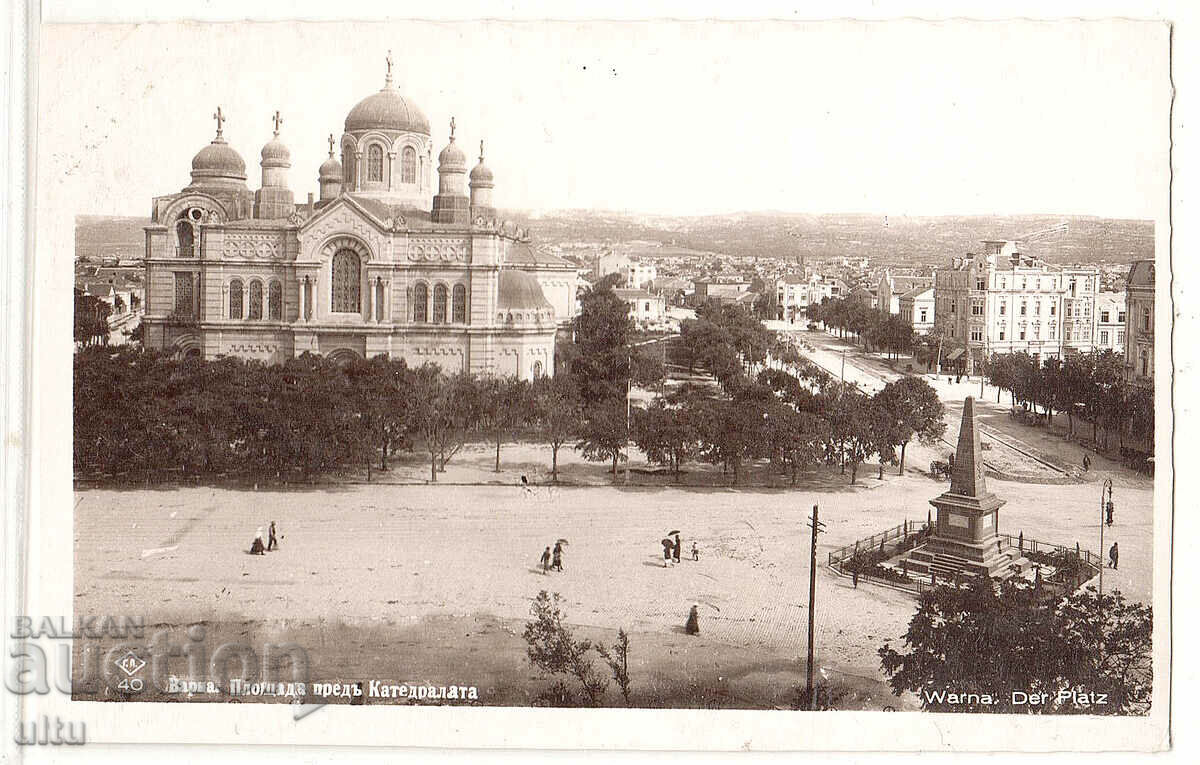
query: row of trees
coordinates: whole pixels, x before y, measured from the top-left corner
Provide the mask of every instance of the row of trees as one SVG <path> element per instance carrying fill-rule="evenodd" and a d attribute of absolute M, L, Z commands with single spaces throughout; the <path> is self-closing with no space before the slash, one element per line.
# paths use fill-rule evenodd
<path fill-rule="evenodd" d="M 75 342 L 83 346 L 103 345 L 108 343 L 110 330 L 108 319 L 113 309 L 104 301 L 94 296 L 85 294 L 79 287 L 74 289 L 74 321 L 73 334 Z"/>
<path fill-rule="evenodd" d="M 1008 391 L 1013 404 L 1024 404 L 1035 411 L 1039 406 L 1049 419 L 1056 411 L 1067 415 L 1068 433 L 1074 435 L 1078 417 L 1091 424 L 1092 438 L 1108 447 L 1109 433 L 1116 433 L 1123 447 L 1126 436 L 1143 443 L 1154 439 L 1154 410 L 1153 391 L 1150 387 L 1131 385 L 1126 381 L 1122 355 L 1109 350 L 1090 353 L 1072 353 L 1062 359 L 1052 358 L 1039 361 L 1027 353 L 996 354 L 986 361 L 984 369 L 990 383 L 997 387 L 997 399 L 999 403 L 1001 390 Z"/>
<path fill-rule="evenodd" d="M 856 336 L 868 352 L 874 349 L 885 351 L 891 357 L 907 353 L 912 349 L 915 338 L 911 324 L 895 314 L 885 313 L 869 307 L 860 301 L 848 298 L 826 298 L 819 303 L 810 303 L 806 309 L 810 321 L 822 323 L 825 327 L 836 330 L 845 338 L 848 334 Z"/>
<path fill-rule="evenodd" d="M 78 474 L 141 477 L 166 474 L 198 476 L 237 473 L 267 477 L 311 479 L 333 469 L 385 470 L 396 450 L 419 450 L 428 457 L 431 482 L 467 442 L 484 440 L 495 446 L 495 470 L 500 471 L 503 445 L 521 434 L 550 446 L 550 475 L 557 481 L 560 448 L 571 444 L 588 460 L 609 462 L 614 475 L 632 440 L 655 463 L 668 466 L 677 475 L 688 460 L 718 464 L 738 482 L 746 461 L 767 460 L 796 479 L 801 468 L 824 461 L 840 465 L 854 483 L 861 464 L 875 455 L 884 463 L 903 460 L 906 445 L 915 438 L 929 442 L 941 435 L 943 410 L 932 390 L 920 377 L 903 378 L 870 398 L 834 380 L 764 328 L 742 308 L 709 305 L 683 326 L 670 357 L 712 373 L 718 384 L 689 384 L 666 393 L 660 356 L 634 344 L 626 305 L 608 288 L 587 292 L 570 342 L 560 344 L 561 365 L 554 377 L 530 381 L 444 372 L 431 364 L 416 369 L 384 356 L 340 364 L 310 353 L 274 366 L 236 358 L 180 359 L 131 347 L 83 349 L 75 357 L 75 464 Z M 628 393 L 635 384 L 664 392 L 645 406 L 631 406 Z"/>

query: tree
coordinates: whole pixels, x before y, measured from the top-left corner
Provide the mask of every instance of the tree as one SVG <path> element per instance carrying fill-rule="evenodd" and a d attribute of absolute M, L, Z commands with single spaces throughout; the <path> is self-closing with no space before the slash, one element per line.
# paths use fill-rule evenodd
<path fill-rule="evenodd" d="M 1008 713 L 1145 714 L 1151 701 L 1151 644 L 1152 612 L 1149 606 L 1126 602 L 1120 593 L 1100 596 L 1090 589 L 1060 599 L 1018 579 L 997 586 L 987 577 L 973 577 L 966 588 L 940 587 L 925 592 L 903 638 L 906 654 L 885 643 L 879 650 L 880 662 L 894 693 L 915 692 L 926 711 L 966 711 Z M 1059 694 L 1066 688 L 1107 694 L 1107 705 L 1078 705 L 1075 696 Z M 1049 694 L 1046 704 L 1018 704 L 1012 691 Z"/>
<path fill-rule="evenodd" d="M 527 645 L 527 656 L 536 667 L 552 675 L 560 674 L 572 676 L 580 683 L 584 702 L 590 706 L 600 706 L 609 682 L 596 672 L 589 654 L 594 647 L 589 640 L 576 640 L 571 630 L 565 622 L 561 607 L 561 598 L 557 592 L 552 597 L 543 589 L 530 607 L 532 618 L 525 626 L 523 637 Z M 569 704 L 568 698 L 561 698 L 560 703 Z M 622 692 L 628 693 L 627 680 Z M 627 639 L 624 648 L 627 653 Z"/>
<path fill-rule="evenodd" d="M 889 445 L 900 447 L 899 475 L 903 475 L 906 447 L 915 435 L 922 444 L 933 445 L 944 433 L 946 428 L 944 420 L 945 410 L 935 391 L 923 377 L 908 375 L 886 385 L 876 396 L 885 416 L 895 423 L 894 429 L 878 431 L 895 437 Z"/>
<path fill-rule="evenodd" d="M 693 453 L 697 439 L 689 414 L 681 407 L 669 407 L 661 397 L 645 408 L 634 408 L 633 413 L 633 442 L 646 454 L 648 461 L 669 466 L 676 481 L 679 477 L 681 463 Z"/>
<path fill-rule="evenodd" d="M 481 426 L 488 432 L 495 447 L 495 461 L 494 472 L 500 472 L 500 459 L 502 442 L 516 429 L 530 422 L 532 415 L 532 403 L 529 383 L 514 377 L 488 377 L 478 381 L 477 385 Z"/>
<path fill-rule="evenodd" d="M 444 471 L 446 463 L 463 445 L 467 430 L 477 422 L 477 403 L 473 383 L 469 375 L 461 374 L 449 378 L 434 364 L 428 363 L 413 371 L 411 378 L 411 418 L 414 430 L 421 435 L 430 458 L 431 481 L 436 482 L 438 472 Z"/>
<path fill-rule="evenodd" d="M 533 394 L 535 420 L 543 438 L 547 439 L 552 449 L 552 480 L 558 482 L 557 459 L 560 447 L 574 437 L 579 430 L 583 419 L 583 411 L 578 390 L 572 377 L 568 375 L 540 378 L 533 383 Z"/>
<path fill-rule="evenodd" d="M 627 413 L 624 397 L 619 399 L 612 398 L 596 403 L 586 409 L 585 420 L 581 429 L 580 439 L 575 448 L 580 451 L 587 460 L 597 462 L 611 460 L 612 466 L 611 473 L 616 476 L 618 460 L 629 458 L 622 453 L 628 442 Z"/>

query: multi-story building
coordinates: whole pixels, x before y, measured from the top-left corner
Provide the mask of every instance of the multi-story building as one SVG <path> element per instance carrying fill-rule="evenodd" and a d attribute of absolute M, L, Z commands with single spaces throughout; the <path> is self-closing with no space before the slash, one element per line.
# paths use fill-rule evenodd
<path fill-rule="evenodd" d="M 1038 360 L 1061 357 L 1064 348 L 1062 334 L 1064 301 L 1069 291 L 1067 278 L 1062 270 L 1020 252 L 1018 242 L 989 240 L 983 242 L 983 254 L 953 258 L 950 268 L 938 269 L 935 276 L 935 308 L 937 325 L 952 344 L 962 349 L 971 360 L 970 368 L 978 365 L 980 359 L 993 353 L 1027 352 Z M 1097 273 L 1089 271 L 1092 284 L 1096 284 Z M 1076 269 L 1077 284 L 1085 272 Z"/>
<path fill-rule="evenodd" d="M 733 302 L 742 294 L 749 291 L 750 283 L 742 281 L 707 280 L 695 280 L 694 285 L 694 300 L 697 304 L 701 304 L 709 300 L 713 300 L 720 303 Z"/>
<path fill-rule="evenodd" d="M 911 290 L 899 297 L 899 311 L 898 315 L 911 325 L 916 334 L 928 333 L 935 328 L 935 310 L 934 287 L 928 287 L 918 287 Z"/>
<path fill-rule="evenodd" d="M 806 312 L 809 301 L 809 284 L 803 275 L 785 275 L 775 282 L 776 298 L 775 305 L 777 319 L 791 324 L 798 323 L 804 324 L 808 321 Z"/>
<path fill-rule="evenodd" d="M 624 288 L 618 288 L 613 290 L 616 296 L 627 303 L 629 307 L 629 316 L 639 330 L 660 326 L 666 321 L 666 306 L 664 296 L 653 294 L 645 290 Z"/>
<path fill-rule="evenodd" d="M 900 297 L 916 288 L 929 288 L 933 286 L 933 277 L 929 276 L 903 275 L 893 275 L 886 269 L 879 282 L 878 289 L 878 307 L 881 312 L 900 314 Z"/>
<path fill-rule="evenodd" d="M 1099 273 L 1095 268 L 1064 267 L 1062 271 L 1064 285 L 1062 334 L 1064 349 L 1070 349 L 1082 352 L 1087 352 L 1095 349 L 1096 331 L 1095 301 L 1099 286 Z"/>
<path fill-rule="evenodd" d="M 1124 354 L 1126 312 L 1124 292 L 1098 292 L 1096 296 L 1095 318 L 1096 316 L 1095 350 L 1100 351 L 1108 350 Z"/>
<path fill-rule="evenodd" d="M 655 262 L 631 257 L 625 253 L 608 251 L 596 256 L 593 261 L 593 269 L 594 275 L 597 280 L 609 274 L 616 273 L 621 274 L 624 279 L 623 287 L 630 289 L 643 289 L 658 276 Z"/>
<path fill-rule="evenodd" d="M 1126 283 L 1125 362 L 1130 382 L 1138 384 L 1153 385 L 1154 375 L 1155 265 L 1152 260 L 1135 261 L 1131 266 Z"/>

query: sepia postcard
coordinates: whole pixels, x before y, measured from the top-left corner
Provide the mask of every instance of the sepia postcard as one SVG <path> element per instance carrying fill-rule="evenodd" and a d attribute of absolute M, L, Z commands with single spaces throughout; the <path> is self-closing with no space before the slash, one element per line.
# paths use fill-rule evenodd
<path fill-rule="evenodd" d="M 39 27 L 31 150 L 30 447 L 27 546 L 19 609 L 5 627 L 19 746 L 141 742 L 686 750 L 1158 750 L 1169 746 L 1171 586 L 1171 24 L 1139 20 L 975 21 L 485 20 L 445 21 L 47 23 Z"/>

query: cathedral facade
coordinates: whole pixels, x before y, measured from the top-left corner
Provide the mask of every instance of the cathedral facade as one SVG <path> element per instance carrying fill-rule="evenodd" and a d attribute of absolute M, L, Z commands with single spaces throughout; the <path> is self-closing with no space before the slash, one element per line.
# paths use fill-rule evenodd
<path fill-rule="evenodd" d="M 153 199 L 152 224 L 146 227 L 144 344 L 148 347 L 207 358 L 232 355 L 273 363 L 308 351 L 340 359 L 386 354 L 416 367 L 431 361 L 449 373 L 461 371 L 532 378 L 553 373 L 556 330 L 573 315 L 578 277 L 572 263 L 534 248 L 526 230 L 498 220 L 492 200 L 494 178 L 482 155 L 470 173 L 451 119 L 449 141 L 437 158 L 437 185 L 434 189 L 431 130 L 425 115 L 393 87 L 389 64 L 385 87 L 350 110 L 340 142 L 330 136 L 329 158 L 318 168 L 319 200 L 297 205 L 287 179 L 291 155 L 280 139 L 281 120 L 276 112 L 274 137 L 261 149 L 261 189 L 249 190 L 244 160 L 223 139 L 224 116 L 218 107 L 216 138 L 192 158 L 191 183 L 178 193 Z"/>

